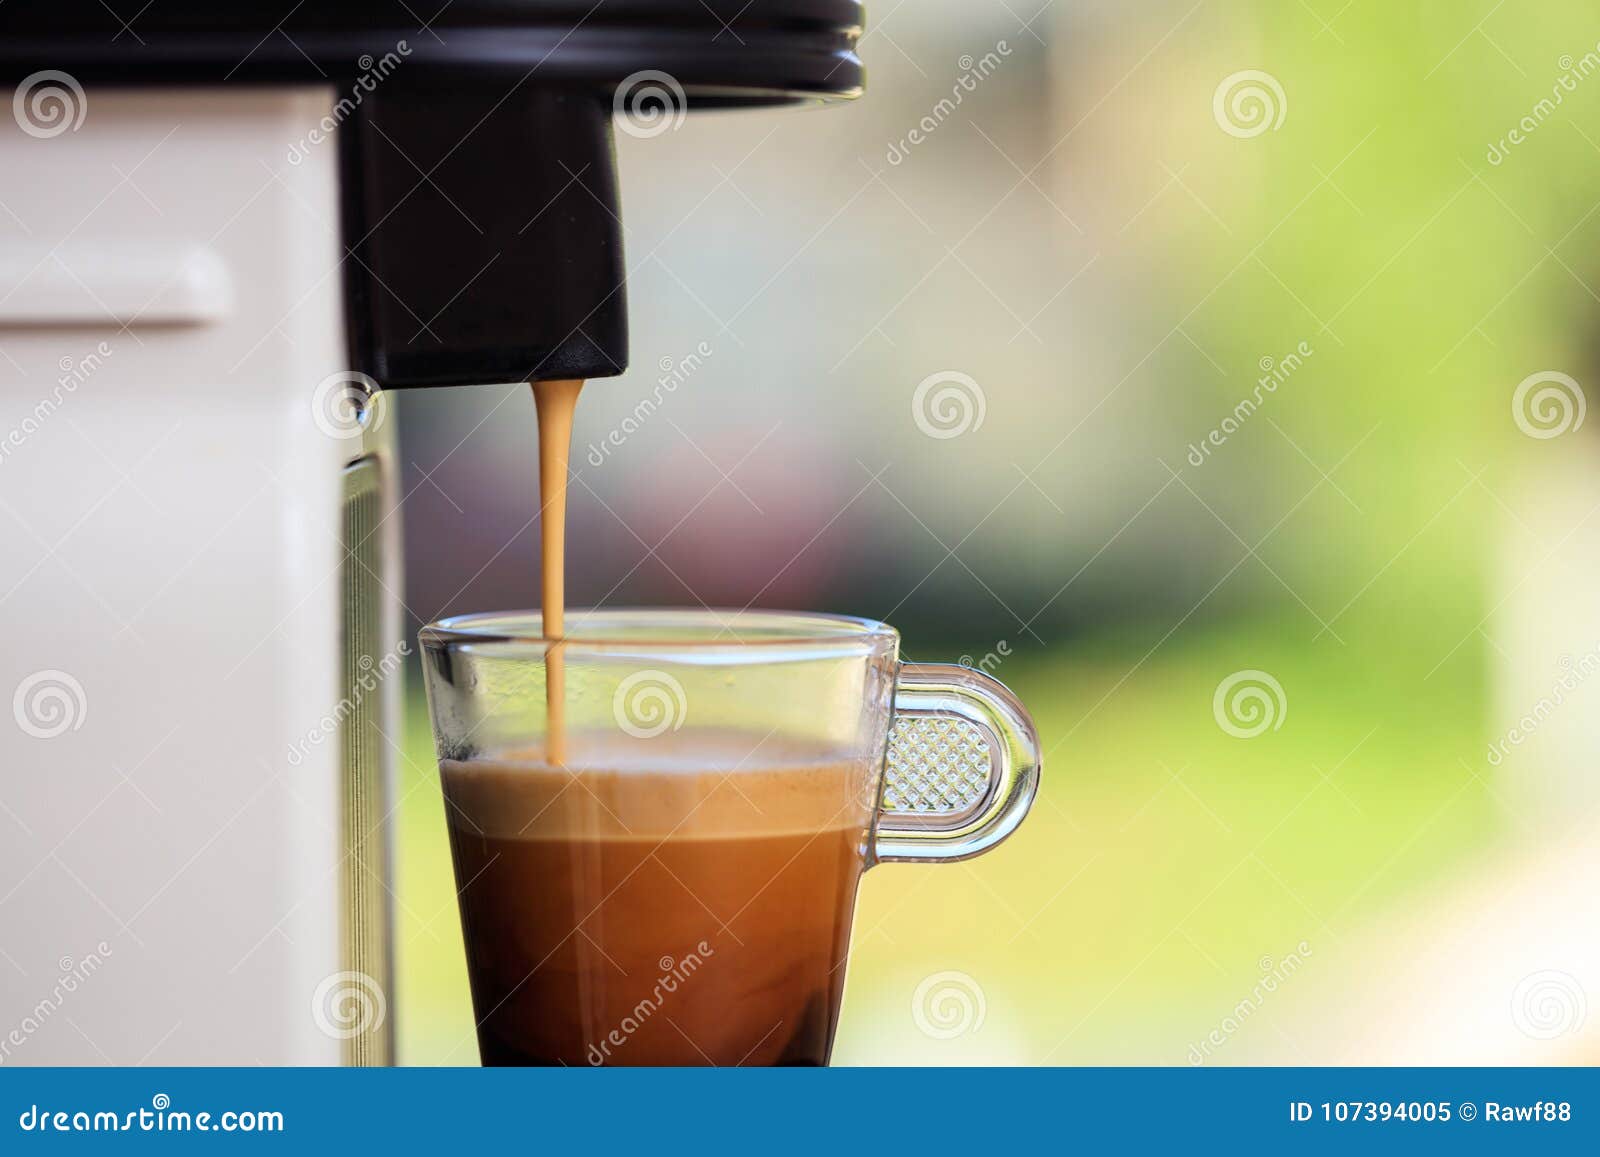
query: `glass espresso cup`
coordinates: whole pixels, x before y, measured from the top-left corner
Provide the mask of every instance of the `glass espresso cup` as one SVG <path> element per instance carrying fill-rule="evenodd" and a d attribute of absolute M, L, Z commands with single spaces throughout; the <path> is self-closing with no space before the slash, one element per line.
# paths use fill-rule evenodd
<path fill-rule="evenodd" d="M 900 663 L 897 632 L 883 623 L 828 615 L 749 611 L 625 610 L 568 613 L 565 640 L 543 641 L 538 613 L 476 614 L 447 619 L 423 629 L 424 667 L 445 798 L 481 1056 L 485 1064 L 650 1065 L 824 1065 L 829 1057 L 840 1007 L 852 914 L 860 874 L 877 862 L 962 860 L 991 848 L 1020 824 L 1037 790 L 1041 759 L 1032 720 L 1003 684 L 966 666 Z"/>

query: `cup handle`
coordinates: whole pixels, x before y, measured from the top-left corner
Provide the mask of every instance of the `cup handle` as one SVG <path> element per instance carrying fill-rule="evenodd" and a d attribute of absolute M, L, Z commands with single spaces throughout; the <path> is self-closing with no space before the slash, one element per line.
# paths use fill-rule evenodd
<path fill-rule="evenodd" d="M 904 663 L 899 668 L 886 758 L 880 785 L 873 862 L 937 862 L 965 860 L 986 851 L 1010 835 L 1026 815 L 1038 790 L 1041 762 L 1037 731 L 1025 708 L 1001 682 L 980 671 L 962 665 Z"/>

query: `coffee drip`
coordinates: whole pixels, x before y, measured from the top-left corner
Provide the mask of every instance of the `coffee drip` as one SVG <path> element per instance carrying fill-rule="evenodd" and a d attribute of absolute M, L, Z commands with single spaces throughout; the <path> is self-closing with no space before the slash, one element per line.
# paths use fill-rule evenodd
<path fill-rule="evenodd" d="M 542 635 L 551 645 L 546 649 L 547 758 L 551 764 L 563 765 L 566 758 L 564 630 L 565 590 L 565 538 L 571 438 L 575 409 L 583 380 L 536 381 L 532 385 L 537 414 L 539 453 L 539 482 L 541 502 L 541 539 Z"/>

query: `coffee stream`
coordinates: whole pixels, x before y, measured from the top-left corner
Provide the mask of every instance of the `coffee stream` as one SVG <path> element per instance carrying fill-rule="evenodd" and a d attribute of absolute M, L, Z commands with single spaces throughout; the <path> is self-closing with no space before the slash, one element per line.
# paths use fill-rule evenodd
<path fill-rule="evenodd" d="M 538 422 L 540 490 L 542 499 L 541 533 L 542 551 L 542 635 L 553 644 L 546 650 L 547 758 L 553 764 L 565 764 L 566 752 L 564 636 L 565 531 L 571 436 L 575 408 L 583 380 L 555 380 L 532 382 Z"/>

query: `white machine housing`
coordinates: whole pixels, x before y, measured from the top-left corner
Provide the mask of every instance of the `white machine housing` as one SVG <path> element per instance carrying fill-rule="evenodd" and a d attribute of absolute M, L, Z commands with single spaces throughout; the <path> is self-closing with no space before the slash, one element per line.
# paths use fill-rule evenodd
<path fill-rule="evenodd" d="M 347 369 L 336 145 L 307 146 L 334 110 L 330 86 L 245 89 L 92 89 L 79 126 L 47 137 L 0 117 L 0 705 L 0 867 L 0 1064 L 386 1064 L 391 1050 L 389 772 L 401 675 L 392 462 L 381 394 L 361 425 L 327 379 Z"/>

